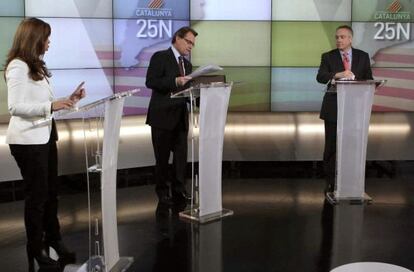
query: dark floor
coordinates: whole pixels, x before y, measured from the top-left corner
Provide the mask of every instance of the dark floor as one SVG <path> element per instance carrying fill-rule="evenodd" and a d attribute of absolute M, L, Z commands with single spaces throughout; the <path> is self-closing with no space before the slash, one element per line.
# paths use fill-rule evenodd
<path fill-rule="evenodd" d="M 143 185 L 118 189 L 118 208 L 119 240 L 121 256 L 133 256 L 135 260 L 129 271 L 175 271 L 242 272 L 289 271 L 323 272 L 347 263 L 365 261 L 390 263 L 414 270 L 414 180 L 400 175 L 396 177 L 368 177 L 366 191 L 374 200 L 373 205 L 341 205 L 333 207 L 324 203 L 323 193 L 323 180 L 315 176 L 307 178 L 252 178 L 242 174 L 242 178 L 225 178 L 223 184 L 223 207 L 233 210 L 235 215 L 209 224 L 199 225 L 181 221 L 176 214 L 155 216 L 156 200 L 153 185 Z M 27 272 L 24 245 L 25 239 L 22 217 L 23 201 L 15 201 L 0 204 L 0 272 Z M 79 262 L 86 261 L 88 254 L 88 242 L 87 199 L 85 193 L 64 194 L 60 201 L 60 216 L 64 240 L 69 247 L 77 252 Z"/>

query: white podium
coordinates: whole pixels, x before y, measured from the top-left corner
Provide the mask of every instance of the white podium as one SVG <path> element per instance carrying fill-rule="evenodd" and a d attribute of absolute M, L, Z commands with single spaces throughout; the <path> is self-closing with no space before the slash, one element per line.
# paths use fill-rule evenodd
<path fill-rule="evenodd" d="M 227 115 L 229 99 L 233 83 L 229 83 L 217 82 L 219 83 L 200 84 L 175 94 L 171 97 L 190 97 L 190 103 L 191 135 L 192 142 L 191 146 L 192 158 L 192 200 L 190 209 L 179 213 L 180 217 L 203 223 L 234 214 L 232 210 L 223 209 L 222 204 L 222 160 L 224 133 Z M 199 178 L 194 172 L 194 144 L 195 136 L 194 129 L 199 127 Z M 195 122 L 194 109 L 195 102 L 197 97 L 200 97 L 199 116 L 199 122 Z"/>
<path fill-rule="evenodd" d="M 133 257 L 119 257 L 117 218 L 116 191 L 116 182 L 119 136 L 123 107 L 125 98 L 130 96 L 140 90 L 132 90 L 115 94 L 67 112 L 57 113 L 54 117 L 58 117 L 78 112 L 84 113 L 83 122 L 84 123 L 83 130 L 85 146 L 85 151 L 87 175 L 88 201 L 89 235 L 89 260 L 82 265 L 66 265 L 64 272 L 74 271 L 79 272 L 93 272 L 97 271 L 110 272 L 117 272 L 126 271 L 133 261 Z M 92 203 L 91 199 L 93 198 L 90 192 L 90 184 L 89 177 L 91 173 L 96 173 L 100 174 L 100 200 L 99 197 L 97 203 Z M 92 110 L 96 116 L 96 127 L 92 129 L 91 119 L 86 116 Z M 95 160 L 95 164 L 91 166 L 88 159 L 91 154 Z M 93 144 L 93 148 L 88 148 L 89 137 L 87 135 L 91 136 Z M 96 134 L 89 135 L 91 130 L 95 130 Z M 104 116 L 99 115 L 104 111 Z"/>
<path fill-rule="evenodd" d="M 336 175 L 334 192 L 328 193 L 327 198 L 330 203 L 337 204 L 341 201 L 353 202 L 358 203 L 371 202 L 372 200 L 365 192 L 365 177 L 366 155 L 369 125 L 374 94 L 377 86 L 384 84 L 385 80 L 369 80 L 365 81 L 336 81 L 337 101 L 337 141 L 336 164 Z"/>

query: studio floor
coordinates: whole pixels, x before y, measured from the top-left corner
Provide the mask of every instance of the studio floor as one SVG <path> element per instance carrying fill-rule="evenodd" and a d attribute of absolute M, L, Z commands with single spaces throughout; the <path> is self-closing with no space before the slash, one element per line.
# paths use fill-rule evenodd
<path fill-rule="evenodd" d="M 131 256 L 135 259 L 128 271 L 140 272 L 159 271 L 257 272 L 299 272 L 324 272 L 347 263 L 360 262 L 383 262 L 414 270 L 414 181 L 409 178 L 372 178 L 367 179 L 366 191 L 373 199 L 372 205 L 342 205 L 332 206 L 324 201 L 323 193 L 324 181 L 318 178 L 262 178 L 224 179 L 223 184 L 223 207 L 234 211 L 234 215 L 211 223 L 200 225 L 181 220 L 174 211 L 155 214 L 157 202 L 153 185 L 143 185 L 118 189 L 118 219 L 119 247 L 121 256 Z M 25 255 L 25 236 L 23 222 L 23 201 L 15 201 L 0 204 L 0 272 L 27 272 L 27 263 Z M 69 248 L 77 252 L 78 264 L 88 259 L 88 227 L 87 194 L 77 193 L 60 196 L 60 218 L 64 240 Z M 92 198 L 92 203 L 97 202 L 96 193 Z"/>

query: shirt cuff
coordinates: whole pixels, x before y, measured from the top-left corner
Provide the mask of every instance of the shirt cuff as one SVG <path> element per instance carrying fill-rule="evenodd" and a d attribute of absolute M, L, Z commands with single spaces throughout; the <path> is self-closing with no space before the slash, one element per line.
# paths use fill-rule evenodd
<path fill-rule="evenodd" d="M 52 103 L 49 101 L 45 103 L 45 117 L 48 118 L 52 115 Z"/>

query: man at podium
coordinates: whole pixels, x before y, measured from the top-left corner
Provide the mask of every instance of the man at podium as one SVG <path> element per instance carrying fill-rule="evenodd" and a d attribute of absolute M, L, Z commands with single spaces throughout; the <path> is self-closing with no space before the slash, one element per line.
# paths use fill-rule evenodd
<path fill-rule="evenodd" d="M 373 79 L 370 64 L 370 59 L 368 53 L 352 47 L 353 30 L 350 26 L 344 25 L 336 28 L 336 49 L 330 51 L 322 54 L 321 62 L 316 79 L 320 83 L 327 84 L 327 91 L 324 96 L 320 114 L 320 118 L 324 120 L 325 130 L 325 145 L 323 157 L 324 168 L 326 179 L 326 184 L 325 193 L 333 192 L 335 180 L 336 156 L 337 111 L 337 98 L 335 80 L 341 79 L 352 80 L 366 80 Z"/>
<path fill-rule="evenodd" d="M 151 126 L 151 133 L 154 152 L 156 162 L 155 169 L 156 192 L 159 199 L 159 205 L 164 206 L 170 206 L 174 205 L 182 210 L 184 209 L 189 198 L 186 192 L 185 187 L 187 155 L 188 117 L 187 102 L 186 98 L 171 98 L 171 93 L 181 90 L 186 88 L 191 77 L 185 76 L 192 72 L 192 64 L 183 56 L 188 56 L 195 44 L 195 37 L 199 34 L 190 27 L 183 27 L 174 33 L 172 40 L 172 45 L 169 49 L 156 52 L 151 58 L 146 77 L 146 86 L 152 90 L 152 94 L 148 110 L 146 123 Z M 168 171 L 169 158 L 171 152 L 173 153 L 173 174 L 169 178 Z"/>

